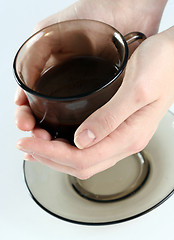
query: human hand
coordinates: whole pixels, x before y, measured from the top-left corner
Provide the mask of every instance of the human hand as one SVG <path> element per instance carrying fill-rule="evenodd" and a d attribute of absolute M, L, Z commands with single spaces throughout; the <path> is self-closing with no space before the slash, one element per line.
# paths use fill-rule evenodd
<path fill-rule="evenodd" d="M 18 141 L 18 148 L 27 153 L 25 156 L 28 160 L 41 162 L 55 169 L 75 176 L 82 179 L 85 179 L 116 164 L 120 160 L 134 153 L 141 151 L 147 144 L 156 130 L 161 119 L 167 111 L 170 106 L 174 101 L 174 79 L 173 81 L 174 71 L 173 65 L 174 59 L 174 27 L 147 39 L 135 50 L 127 65 L 124 79 L 122 84 L 118 91 L 110 101 L 87 118 L 77 130 L 75 136 L 75 142 L 80 149 L 70 145 L 58 139 L 53 141 L 45 130 L 34 129 L 33 133 L 35 137 L 24 138 Z M 32 113 L 28 113 L 30 117 Z"/>
<path fill-rule="evenodd" d="M 108 148 L 101 151 L 105 145 L 97 145 L 86 150 L 81 151 L 59 140 L 55 141 L 51 141 L 51 136 L 44 130 L 35 128 L 35 119 L 32 114 L 26 97 L 24 93 L 21 89 L 18 89 L 16 96 L 16 104 L 19 106 L 16 112 L 16 124 L 21 130 L 28 131 L 32 131 L 34 138 L 23 139 L 17 144 L 29 154 L 25 155 L 25 159 L 42 161 L 46 164 L 56 169 L 79 177 L 80 178 L 86 178 L 115 164 L 115 162 L 123 157 L 121 154 L 115 158 L 116 153 L 113 154 L 113 150 L 111 149 L 110 142 L 106 145 Z M 69 19 L 84 18 L 97 19 L 95 20 L 103 21 L 117 28 L 123 35 L 131 31 L 142 31 L 148 36 L 156 33 L 166 0 L 158 0 L 158 5 L 154 5 L 152 0 L 149 7 L 149 1 L 145 0 L 141 1 L 132 0 L 130 6 L 130 1 L 124 0 L 116 2 L 116 0 L 105 1 L 99 0 L 94 1 L 90 0 L 82 0 L 74 4 L 67 9 L 44 20 L 37 25 L 35 31 L 53 23 Z M 77 130 L 76 137 L 79 132 L 81 130 Z M 98 141 L 96 138 L 93 144 Z M 80 128 L 82 131 L 84 124 Z M 58 151 L 57 147 L 61 147 Z M 136 6 L 133 9 L 132 5 Z M 111 161 L 104 161 L 108 159 Z"/>
<path fill-rule="evenodd" d="M 61 12 L 55 14 L 49 17 L 42 21 L 35 27 L 35 32 L 51 24 L 62 21 L 72 19 L 91 19 L 105 22 L 113 26 L 117 29 L 124 35 L 132 31 L 139 31 L 144 33 L 147 37 L 157 32 L 163 10 L 167 1 L 168 0 L 151 0 L 153 1 L 145 0 L 140 1 L 138 0 L 133 0 L 129 1 L 125 0 L 82 0 L 77 2 Z M 16 124 L 18 128 L 24 131 L 30 131 L 34 129 L 35 125 L 35 119 L 28 105 L 28 102 L 25 94 L 21 88 L 18 88 L 16 93 L 15 102 L 18 106 L 16 113 Z M 42 133 L 39 134 L 42 136 Z M 154 3 L 158 2 L 158 4 Z"/>

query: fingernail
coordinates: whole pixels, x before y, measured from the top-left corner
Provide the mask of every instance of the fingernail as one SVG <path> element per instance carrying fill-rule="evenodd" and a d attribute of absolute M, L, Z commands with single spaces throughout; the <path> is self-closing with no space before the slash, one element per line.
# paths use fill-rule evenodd
<path fill-rule="evenodd" d="M 20 144 L 21 143 L 17 143 L 16 147 L 18 147 L 16 148 L 26 153 L 30 154 L 34 153 L 33 152 L 27 149 L 23 148 Z"/>
<path fill-rule="evenodd" d="M 21 146 L 21 145 L 17 143 L 16 148 L 22 151 L 25 149 Z"/>
<path fill-rule="evenodd" d="M 26 153 L 24 155 L 24 160 L 29 161 L 35 161 L 35 160 L 30 154 Z"/>
<path fill-rule="evenodd" d="M 24 149 L 21 143 L 21 140 L 18 140 L 16 145 L 17 149 L 21 150 L 25 150 Z"/>
<path fill-rule="evenodd" d="M 75 137 L 74 142 L 76 146 L 80 149 L 82 149 L 89 146 L 95 139 L 96 138 L 94 134 L 94 133 L 87 129 L 83 131 L 76 136 Z"/>

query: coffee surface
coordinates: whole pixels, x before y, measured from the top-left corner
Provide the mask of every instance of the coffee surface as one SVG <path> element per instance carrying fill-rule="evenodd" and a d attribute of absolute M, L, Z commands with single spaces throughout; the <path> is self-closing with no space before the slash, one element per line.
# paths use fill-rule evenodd
<path fill-rule="evenodd" d="M 38 80 L 34 88 L 34 90 L 42 94 L 53 97 L 57 98 L 72 97 L 90 94 L 91 93 L 101 88 L 105 85 L 115 77 L 117 73 L 117 67 L 112 64 L 108 61 L 104 59 L 98 57 L 90 56 L 85 56 L 83 57 L 74 57 L 63 63 L 52 67 L 48 70 L 44 72 Z"/>

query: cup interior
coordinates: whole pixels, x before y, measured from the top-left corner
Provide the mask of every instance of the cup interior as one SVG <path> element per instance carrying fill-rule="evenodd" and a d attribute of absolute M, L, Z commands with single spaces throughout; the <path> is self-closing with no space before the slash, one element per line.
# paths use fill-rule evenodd
<path fill-rule="evenodd" d="M 108 82 L 104 82 L 102 86 L 100 85 L 93 90 L 97 91 L 106 86 L 121 74 L 126 64 L 128 53 L 127 45 L 122 35 L 114 28 L 106 24 L 97 21 L 89 20 L 73 20 L 59 23 L 46 27 L 33 35 L 25 42 L 19 50 L 15 58 L 14 65 L 14 69 L 18 84 L 25 90 L 30 92 L 31 91 L 38 94 L 35 88 L 36 83 L 44 73 L 54 66 L 59 66 L 66 62 L 67 60 L 78 57 L 89 57 L 103 59 L 116 67 L 116 72 L 114 76 L 109 78 Z M 92 92 L 92 89 L 88 90 Z M 88 95 L 89 93 L 83 93 Z"/>

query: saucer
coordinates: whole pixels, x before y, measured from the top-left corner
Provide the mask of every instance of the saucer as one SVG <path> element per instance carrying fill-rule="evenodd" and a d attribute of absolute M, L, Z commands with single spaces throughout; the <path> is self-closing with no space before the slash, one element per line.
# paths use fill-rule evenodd
<path fill-rule="evenodd" d="M 118 223 L 130 220 L 145 214 L 159 206 L 173 194 L 174 190 L 174 115 L 170 112 L 168 112 L 161 121 L 157 130 L 147 146 L 141 153 L 148 161 L 149 169 L 143 182 L 137 189 L 124 197 L 111 201 L 102 202 L 94 201 L 83 196 L 76 191 L 73 186 L 68 175 L 53 170 L 39 163 L 34 162 L 24 161 L 24 176 L 27 187 L 32 197 L 36 203 L 46 211 L 54 216 L 67 221 L 80 224 L 93 225 L 101 225 Z M 122 179 L 124 179 L 124 172 L 122 175 Z M 126 159 L 119 162 L 123 162 L 128 160 Z M 117 164 L 112 169 L 116 168 Z"/>

